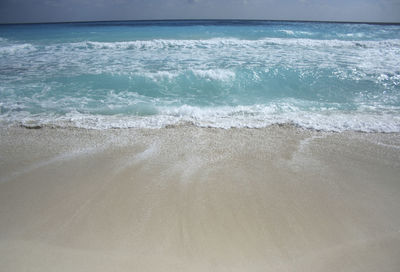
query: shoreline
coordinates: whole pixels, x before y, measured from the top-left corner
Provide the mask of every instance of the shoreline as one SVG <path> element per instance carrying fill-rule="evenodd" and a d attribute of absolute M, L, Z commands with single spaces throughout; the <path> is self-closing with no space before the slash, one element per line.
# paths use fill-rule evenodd
<path fill-rule="evenodd" d="M 400 135 L 400 132 L 395 130 L 385 130 L 371 129 L 367 130 L 363 129 L 354 129 L 338 128 L 334 129 L 310 127 L 297 124 L 293 122 L 273 123 L 260 126 L 243 125 L 241 126 L 230 126 L 232 127 L 214 125 L 200 124 L 190 120 L 184 120 L 174 123 L 169 123 L 158 126 L 125 126 L 98 126 L 100 127 L 92 126 L 77 126 L 76 124 L 67 122 L 58 124 L 44 123 L 43 124 L 34 122 L 32 123 L 19 123 L 1 124 L 0 129 L 18 129 L 18 128 L 31 130 L 42 129 L 78 130 L 98 131 L 129 130 L 158 130 L 178 128 L 188 128 L 224 130 L 267 130 L 277 128 L 290 129 L 294 129 L 313 132 L 330 133 L 342 133 L 346 134 L 350 133 L 373 134 L 387 134 Z"/>
<path fill-rule="evenodd" d="M 339 271 L 397 271 L 400 264 L 396 252 L 400 251 L 400 133 L 326 132 L 279 125 L 256 129 L 236 128 L 229 129 L 203 128 L 187 125 L 157 129 L 120 129 L 94 130 L 75 128 L 52 128 L 30 129 L 18 127 L 0 128 L 0 271 L 83 271 L 133 271 Z"/>

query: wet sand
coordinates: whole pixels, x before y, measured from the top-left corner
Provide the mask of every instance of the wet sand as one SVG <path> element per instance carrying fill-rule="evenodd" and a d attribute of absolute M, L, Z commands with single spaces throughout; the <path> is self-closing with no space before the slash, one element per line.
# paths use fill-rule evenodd
<path fill-rule="evenodd" d="M 275 126 L 263 129 L 213 129 L 190 126 L 179 126 L 163 129 L 126 129 L 110 130 L 1 128 L 0 136 L 0 271 L 277 271 L 400 271 L 400 134 L 346 132 L 342 133 L 319 132 L 287 126 L 283 127 Z"/>

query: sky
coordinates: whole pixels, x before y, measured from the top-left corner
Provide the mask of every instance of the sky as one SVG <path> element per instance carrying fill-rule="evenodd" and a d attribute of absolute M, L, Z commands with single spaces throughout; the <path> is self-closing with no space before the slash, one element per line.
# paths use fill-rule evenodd
<path fill-rule="evenodd" d="M 54 22 L 79 21 L 135 20 L 168 19 L 255 19 L 278 20 L 302 20 L 335 21 L 376 22 L 400 22 L 400 0 L 0 0 L 0 23 Z"/>

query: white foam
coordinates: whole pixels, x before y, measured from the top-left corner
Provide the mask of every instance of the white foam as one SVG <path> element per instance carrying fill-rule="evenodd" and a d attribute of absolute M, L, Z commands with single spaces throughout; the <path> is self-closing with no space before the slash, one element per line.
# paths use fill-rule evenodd
<path fill-rule="evenodd" d="M 99 74 L 103 73 L 143 75 L 156 81 L 166 79 L 170 80 L 190 69 L 198 76 L 218 80 L 228 80 L 235 77 L 232 67 L 272 67 L 278 65 L 294 69 L 300 69 L 312 67 L 327 69 L 335 69 L 335 73 L 343 78 L 348 78 L 356 80 L 368 79 L 371 75 L 392 73 L 398 71 L 400 66 L 400 39 L 392 39 L 381 41 L 367 41 L 329 40 L 286 38 L 267 38 L 255 40 L 244 40 L 233 38 L 216 38 L 199 40 L 180 40 L 172 39 L 144 40 L 117 42 L 94 42 L 90 41 L 54 44 L 40 47 L 29 44 L 17 44 L 0 47 L 0 53 L 10 58 L 5 61 L 7 68 L 25 68 L 27 76 L 45 72 L 49 74 L 62 72 L 79 74 L 86 73 Z M 230 71 L 226 72 L 227 64 Z"/>
<path fill-rule="evenodd" d="M 175 71 L 158 71 L 154 72 L 140 72 L 136 74 L 141 75 L 149 78 L 155 81 L 163 80 L 164 79 L 171 80 L 179 76 L 182 73 Z M 136 75 L 134 72 L 133 75 Z"/>
<path fill-rule="evenodd" d="M 36 48 L 34 45 L 27 43 L 23 44 L 14 44 L 10 45 L 0 46 L 0 54 L 13 55 L 15 54 L 28 53 L 36 50 Z"/>
<path fill-rule="evenodd" d="M 289 35 L 293 35 L 296 33 L 294 31 L 290 30 L 281 30 L 279 31 Z"/>
<path fill-rule="evenodd" d="M 175 107 L 164 107 L 158 108 L 159 114 L 148 116 L 137 116 L 115 115 L 110 116 L 86 114 L 72 112 L 64 116 L 44 115 L 31 115 L 26 112 L 21 112 L 17 115 L 7 116 L 0 116 L 1 124 L 17 124 L 71 127 L 76 127 L 94 129 L 127 128 L 160 128 L 181 123 L 190 123 L 200 127 L 231 128 L 261 128 L 276 124 L 291 124 L 305 128 L 328 131 L 344 131 L 348 130 L 370 132 L 400 132 L 400 115 L 396 114 L 399 110 L 378 113 L 360 109 L 356 112 L 346 112 L 329 109 L 314 112 L 302 109 L 295 105 L 284 102 L 268 105 L 257 105 L 247 106 L 203 108 L 186 105 Z"/>
<path fill-rule="evenodd" d="M 304 31 L 297 31 L 282 29 L 284 30 L 278 30 L 278 31 L 286 34 L 290 36 L 302 35 L 303 36 L 312 36 L 313 34 L 312 32 Z"/>
<path fill-rule="evenodd" d="M 235 78 L 235 74 L 233 71 L 224 69 L 208 69 L 206 70 L 192 70 L 192 71 L 195 75 L 203 78 L 207 78 L 215 80 L 226 81 L 232 80 Z"/>
<path fill-rule="evenodd" d="M 357 32 L 359 33 L 352 33 L 340 34 L 336 34 L 340 37 L 343 38 L 363 38 L 365 37 L 365 33 Z"/>
<path fill-rule="evenodd" d="M 380 48 L 389 47 L 400 47 L 400 39 L 390 39 L 382 41 L 365 41 L 339 40 L 335 39 L 331 40 L 312 39 L 302 38 L 266 38 L 253 40 L 249 40 L 233 38 L 211 38 L 213 39 L 193 40 L 160 39 L 148 40 L 122 41 L 120 42 L 99 42 L 89 41 L 46 46 L 46 48 L 51 50 L 57 48 L 59 49 L 65 47 L 72 49 L 109 49 L 116 50 L 139 49 L 196 49 L 209 49 L 225 47 L 239 48 L 262 47 L 274 45 L 313 47 L 353 47 L 355 46 Z M 294 34 L 294 32 L 289 30 L 284 33 Z"/>

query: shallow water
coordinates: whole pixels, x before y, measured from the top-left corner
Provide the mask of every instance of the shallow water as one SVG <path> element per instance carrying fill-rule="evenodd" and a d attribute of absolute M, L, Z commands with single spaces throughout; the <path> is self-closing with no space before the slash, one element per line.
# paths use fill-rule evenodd
<path fill-rule="evenodd" d="M 338 131 L 349 130 L 392 132 L 400 132 L 400 25 L 251 21 L 140 21 L 136 22 L 118 22 L 18 25 L 0 26 L 0 122 L 4 125 L 14 124 L 67 126 L 93 128 L 128 127 L 162 127 L 183 122 L 189 122 L 199 126 L 223 127 L 264 127 L 274 124 L 290 123 L 307 128 Z"/>

